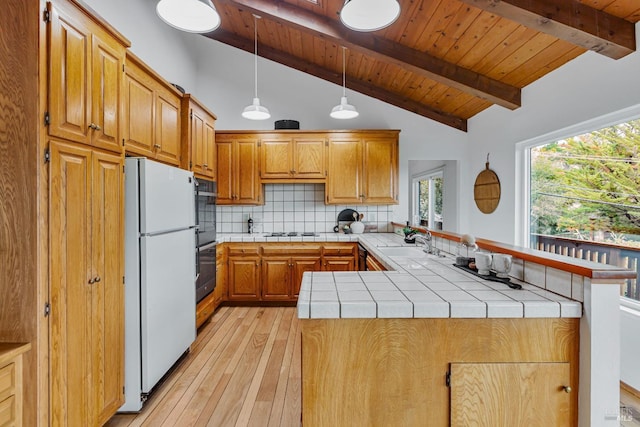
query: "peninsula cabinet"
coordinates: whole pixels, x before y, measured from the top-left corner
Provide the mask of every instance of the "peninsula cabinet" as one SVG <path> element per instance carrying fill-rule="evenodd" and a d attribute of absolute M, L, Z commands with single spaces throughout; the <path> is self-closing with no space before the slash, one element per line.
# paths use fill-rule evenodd
<path fill-rule="evenodd" d="M 216 203 L 220 205 L 258 205 L 263 203 L 262 192 L 258 162 L 258 138 L 254 136 L 216 133 L 217 171 L 217 185 L 218 195 Z"/>
<path fill-rule="evenodd" d="M 355 132 L 336 133 L 331 135 L 328 142 L 327 160 L 328 166 L 326 189 L 326 204 L 398 204 L 398 131 L 353 131 Z"/>
<path fill-rule="evenodd" d="M 121 122 L 120 110 L 121 98 L 122 67 L 128 42 L 117 37 L 93 20 L 92 17 L 69 1 L 56 1 L 55 4 L 47 3 L 49 21 L 47 25 L 49 70 L 49 103 L 48 110 L 45 114 L 49 135 L 119 153 L 123 151 L 119 137 Z"/>
<path fill-rule="evenodd" d="M 175 166 L 180 166 L 181 154 L 181 124 L 180 111 L 182 94 L 133 54 L 127 50 L 125 66 L 123 114 L 123 141 L 126 153 L 142 156 Z"/>
<path fill-rule="evenodd" d="M 182 168 L 193 171 L 196 177 L 211 180 L 216 180 L 215 124 L 216 116 L 205 107 L 195 98 L 189 94 L 184 94 L 182 100 L 181 110 L 182 118 Z"/>
<path fill-rule="evenodd" d="M 52 425 L 103 425 L 124 402 L 124 346 L 123 255 L 124 229 L 123 225 L 124 177 L 122 156 L 94 149 L 83 145 L 52 140 L 50 144 L 49 184 L 50 188 L 49 219 L 50 249 L 49 317 L 50 327 L 50 421 Z"/>
<path fill-rule="evenodd" d="M 318 182 L 323 183 L 325 179 L 325 146 L 326 138 L 324 133 L 316 134 L 260 134 L 260 175 L 263 182 L 305 182 L 309 183 Z"/>

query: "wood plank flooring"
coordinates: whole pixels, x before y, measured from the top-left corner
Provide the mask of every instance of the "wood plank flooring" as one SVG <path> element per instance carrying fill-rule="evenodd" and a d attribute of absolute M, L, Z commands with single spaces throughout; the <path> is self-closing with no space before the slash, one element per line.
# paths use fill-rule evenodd
<path fill-rule="evenodd" d="M 295 307 L 221 307 L 216 312 L 211 321 L 202 328 L 191 350 L 174 371 L 157 389 L 139 414 L 117 414 L 105 425 L 109 427 L 160 426 L 172 427 L 193 426 L 274 426 L 300 426 L 301 414 L 301 336 Z M 621 393 L 621 417 L 621 426 L 627 427 L 640 426 L 640 399 L 622 388 Z"/>
<path fill-rule="evenodd" d="M 110 427 L 141 426 L 300 426 L 301 414 L 301 377 L 300 356 L 301 336 L 295 307 L 221 307 L 214 315 L 211 321 L 202 328 L 190 352 L 164 383 L 159 386 L 139 414 L 117 414 L 106 425 Z"/>

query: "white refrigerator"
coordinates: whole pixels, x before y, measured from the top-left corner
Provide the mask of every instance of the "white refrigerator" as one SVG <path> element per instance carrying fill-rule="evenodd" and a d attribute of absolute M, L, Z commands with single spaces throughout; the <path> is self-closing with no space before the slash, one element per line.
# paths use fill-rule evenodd
<path fill-rule="evenodd" d="M 126 412 L 140 411 L 148 395 L 156 384 L 189 347 L 196 338 L 195 313 L 196 308 L 195 297 L 196 263 L 194 178 L 192 172 L 187 171 L 142 158 L 126 158 L 125 163 L 125 402 L 119 411 Z"/>

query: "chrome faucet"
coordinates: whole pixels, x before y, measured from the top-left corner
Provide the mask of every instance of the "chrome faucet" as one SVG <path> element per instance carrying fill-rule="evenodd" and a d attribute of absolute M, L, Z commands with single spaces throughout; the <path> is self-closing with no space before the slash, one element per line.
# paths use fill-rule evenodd
<path fill-rule="evenodd" d="M 433 248 L 433 241 L 432 234 L 427 230 L 425 235 L 420 234 L 416 234 L 415 239 L 416 243 L 421 242 L 424 246 L 423 250 L 425 253 L 432 254 L 434 253 Z"/>

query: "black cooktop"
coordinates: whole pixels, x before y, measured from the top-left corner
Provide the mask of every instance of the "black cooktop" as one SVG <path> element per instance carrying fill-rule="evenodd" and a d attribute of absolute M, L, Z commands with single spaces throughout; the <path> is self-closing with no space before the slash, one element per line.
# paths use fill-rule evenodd
<path fill-rule="evenodd" d="M 266 237 L 291 237 L 302 236 L 306 237 L 309 236 L 318 236 L 318 234 L 314 232 L 273 232 L 263 235 Z"/>

